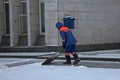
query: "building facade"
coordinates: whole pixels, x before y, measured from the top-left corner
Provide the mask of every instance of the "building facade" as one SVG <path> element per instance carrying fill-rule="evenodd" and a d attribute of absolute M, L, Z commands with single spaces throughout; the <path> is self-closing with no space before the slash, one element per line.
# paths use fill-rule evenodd
<path fill-rule="evenodd" d="M 58 37 L 58 32 L 56 28 L 55 29 L 55 24 L 58 20 L 63 22 L 63 17 L 64 19 L 65 14 L 68 14 L 75 18 L 75 28 L 73 29 L 72 30 L 77 40 L 77 45 L 88 45 L 107 44 L 119 44 L 120 42 L 120 15 L 120 1 L 118 0 L 0 0 L 0 45 L 1 47 L 6 46 L 10 47 L 23 46 L 29 46 L 27 47 L 36 46 L 56 46 L 61 45 L 61 40 L 59 36 Z"/>

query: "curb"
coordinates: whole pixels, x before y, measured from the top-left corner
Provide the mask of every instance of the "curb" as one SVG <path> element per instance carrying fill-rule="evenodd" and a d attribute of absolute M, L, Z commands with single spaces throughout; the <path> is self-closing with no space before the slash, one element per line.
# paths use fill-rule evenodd
<path fill-rule="evenodd" d="M 105 58 L 91 57 L 79 57 L 80 60 L 85 60 L 98 61 L 109 61 L 120 62 L 120 58 Z M 10 55 L 12 56 L 8 55 L 10 56 L 6 55 L 0 55 L 0 58 L 27 58 L 40 59 L 47 59 L 51 56 L 24 56 L 26 55 L 22 56 Z M 60 57 L 56 58 L 58 60 L 62 60 L 66 58 L 64 57 Z M 72 58 L 71 58 L 72 60 L 74 59 Z"/>

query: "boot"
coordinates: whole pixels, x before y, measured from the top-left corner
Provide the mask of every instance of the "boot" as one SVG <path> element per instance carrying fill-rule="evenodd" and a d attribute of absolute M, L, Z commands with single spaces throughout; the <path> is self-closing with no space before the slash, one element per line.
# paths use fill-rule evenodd
<path fill-rule="evenodd" d="M 75 60 L 73 63 L 74 64 L 75 64 L 79 63 L 80 59 L 78 59 L 78 55 L 76 54 L 73 55 L 73 56 Z"/>
<path fill-rule="evenodd" d="M 71 64 L 71 60 L 70 56 L 65 56 L 66 60 L 67 61 L 62 64 Z"/>

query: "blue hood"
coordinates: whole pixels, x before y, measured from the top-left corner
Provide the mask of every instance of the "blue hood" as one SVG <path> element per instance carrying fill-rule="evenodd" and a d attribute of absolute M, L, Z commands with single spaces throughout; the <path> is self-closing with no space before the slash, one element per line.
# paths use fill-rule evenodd
<path fill-rule="evenodd" d="M 55 27 L 59 29 L 64 25 L 60 22 L 57 22 L 55 26 Z"/>

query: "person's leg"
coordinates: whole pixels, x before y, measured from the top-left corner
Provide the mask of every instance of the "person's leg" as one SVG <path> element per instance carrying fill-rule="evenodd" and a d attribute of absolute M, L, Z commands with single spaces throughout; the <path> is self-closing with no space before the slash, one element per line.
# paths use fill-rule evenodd
<path fill-rule="evenodd" d="M 65 48 L 65 54 L 66 62 L 62 63 L 65 64 L 71 64 L 70 51 L 70 47 L 69 46 Z"/>
<path fill-rule="evenodd" d="M 71 64 L 71 59 L 69 53 L 65 53 L 66 62 L 62 63 L 65 64 Z"/>
<path fill-rule="evenodd" d="M 74 60 L 73 64 L 76 64 L 81 60 L 77 57 L 79 56 L 75 53 L 77 52 L 72 52 L 72 54 L 74 58 L 75 62 Z"/>
<path fill-rule="evenodd" d="M 76 47 L 74 43 L 71 48 L 71 52 L 72 50 L 71 54 L 73 55 L 75 62 L 74 60 L 73 64 L 77 64 L 80 60 L 78 57 L 78 56 L 76 52 Z"/>

